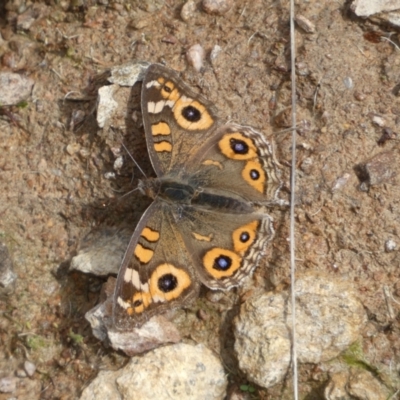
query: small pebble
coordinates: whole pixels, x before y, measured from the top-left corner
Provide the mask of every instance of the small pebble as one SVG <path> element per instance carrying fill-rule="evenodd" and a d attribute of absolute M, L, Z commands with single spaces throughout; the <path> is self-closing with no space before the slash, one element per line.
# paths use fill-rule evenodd
<path fill-rule="evenodd" d="M 400 156 L 397 151 L 393 150 L 391 151 L 384 151 L 376 155 L 370 159 L 356 166 L 355 171 L 362 184 L 366 184 L 366 187 L 378 185 L 391 182 L 399 175 L 400 169 Z M 365 187 L 362 189 L 360 184 L 360 188 L 362 191 Z"/>
<path fill-rule="evenodd" d="M 84 148 L 83 148 L 79 150 L 79 154 L 82 158 L 86 158 L 90 156 L 90 151 L 88 149 Z"/>
<path fill-rule="evenodd" d="M 207 314 L 203 309 L 199 309 L 197 312 L 197 317 L 201 320 L 206 321 L 208 319 L 208 315 Z"/>
<path fill-rule="evenodd" d="M 233 0 L 203 0 L 202 3 L 202 7 L 205 12 L 209 14 L 222 15 L 229 11 L 231 8 L 233 4 Z"/>
<path fill-rule="evenodd" d="M 73 155 L 79 151 L 80 149 L 80 145 L 77 143 L 67 144 L 66 150 L 69 155 Z"/>
<path fill-rule="evenodd" d="M 115 179 L 116 176 L 114 172 L 106 172 L 104 175 L 105 179 Z"/>
<path fill-rule="evenodd" d="M 44 171 L 47 170 L 48 167 L 47 162 L 45 158 L 41 158 L 37 165 L 37 169 L 40 171 Z"/>
<path fill-rule="evenodd" d="M 328 111 L 324 111 L 321 117 L 321 119 L 325 124 L 328 123 L 331 116 L 329 112 Z"/>
<path fill-rule="evenodd" d="M 307 174 L 311 173 L 313 164 L 313 162 L 311 158 L 307 157 L 301 163 L 300 168 L 303 172 Z"/>
<path fill-rule="evenodd" d="M 189 22 L 194 18 L 196 11 L 197 7 L 195 2 L 192 0 L 188 0 L 183 6 L 181 10 L 180 16 L 184 22 Z"/>
<path fill-rule="evenodd" d="M 13 260 L 12 259 L 8 248 L 4 242 L 0 242 L 0 295 L 8 295 L 13 293 L 15 288 L 15 284 L 17 279 L 17 276 L 14 270 Z"/>
<path fill-rule="evenodd" d="M 210 302 L 214 303 L 218 303 L 224 296 L 224 292 L 220 291 L 210 290 L 206 293 L 206 297 Z"/>
<path fill-rule="evenodd" d="M 36 10 L 32 8 L 31 8 L 21 14 L 17 17 L 16 26 L 18 30 L 28 30 L 30 29 L 32 25 L 38 17 Z"/>
<path fill-rule="evenodd" d="M 161 39 L 161 43 L 162 42 L 170 44 L 174 44 L 178 43 L 178 39 L 175 36 L 171 35 L 167 35 L 165 36 Z"/>
<path fill-rule="evenodd" d="M 123 165 L 123 158 L 122 156 L 118 156 L 114 162 L 113 168 L 117 171 L 121 169 Z"/>
<path fill-rule="evenodd" d="M 395 241 L 391 239 L 390 239 L 385 242 L 385 251 L 387 252 L 391 252 L 395 250 L 397 245 Z"/>
<path fill-rule="evenodd" d="M 302 62 L 298 62 L 296 66 L 297 68 L 297 72 L 299 76 L 308 76 L 310 73 L 310 71 L 306 64 Z"/>
<path fill-rule="evenodd" d="M 164 0 L 145 0 L 138 3 L 140 8 L 148 12 L 149 13 L 154 13 L 160 10 L 164 6 L 165 2 Z"/>
<path fill-rule="evenodd" d="M 26 373 L 29 377 L 32 377 L 34 374 L 36 370 L 36 365 L 30 361 L 28 361 L 28 360 L 24 362 L 24 369 Z"/>
<path fill-rule="evenodd" d="M 309 33 L 314 33 L 315 31 L 315 25 L 305 17 L 302 15 L 297 15 L 295 19 L 295 21 L 297 24 L 304 32 Z"/>
<path fill-rule="evenodd" d="M 332 187 L 332 191 L 336 191 L 341 189 L 346 184 L 350 177 L 350 174 L 346 173 L 343 176 L 338 178 L 334 183 Z"/>
<path fill-rule="evenodd" d="M 27 377 L 27 373 L 22 369 L 20 368 L 16 371 L 15 375 L 20 378 L 25 378 Z"/>
<path fill-rule="evenodd" d="M 150 25 L 152 21 L 151 18 L 148 18 L 140 16 L 136 18 L 133 18 L 130 24 L 130 25 L 133 29 L 140 30 Z"/>
<path fill-rule="evenodd" d="M 37 100 L 36 103 L 36 110 L 38 113 L 42 113 L 44 110 L 44 105 L 43 101 L 39 100 Z"/>
<path fill-rule="evenodd" d="M 195 70 L 199 72 L 202 69 L 205 55 L 205 52 L 203 48 L 200 44 L 195 44 L 189 48 L 186 54 L 187 59 L 190 65 L 192 65 L 195 69 Z"/>
<path fill-rule="evenodd" d="M 343 82 L 346 88 L 348 89 L 352 89 L 354 86 L 354 85 L 353 81 L 351 77 L 348 77 L 344 78 Z"/>
<path fill-rule="evenodd" d="M 73 131 L 78 125 L 84 121 L 86 115 L 84 111 L 80 110 L 73 110 L 71 117 L 70 126 L 70 130 Z"/>
<path fill-rule="evenodd" d="M 365 94 L 359 91 L 355 91 L 354 94 L 354 98 L 359 101 L 361 101 L 365 100 L 366 97 Z"/>
<path fill-rule="evenodd" d="M 54 175 L 59 177 L 62 176 L 62 171 L 59 169 L 50 169 L 50 172 Z"/>
<path fill-rule="evenodd" d="M 121 147 L 119 146 L 112 146 L 110 149 L 114 156 L 116 157 L 120 156 L 121 152 Z"/>
<path fill-rule="evenodd" d="M 10 393 L 15 391 L 16 389 L 16 378 L 11 376 L 7 376 L 9 377 L 4 377 L 0 379 L 0 393 Z"/>
<path fill-rule="evenodd" d="M 385 125 L 385 120 L 381 117 L 377 115 L 374 115 L 372 119 L 372 122 L 376 125 L 382 127 Z"/>
<path fill-rule="evenodd" d="M 7 105 L 15 105 L 19 103 L 24 100 L 27 100 L 31 94 L 32 89 L 34 82 L 33 80 L 22 75 L 5 71 L 0 73 L 0 103 L 2 106 Z M 4 55 L 3 57 L 3 64 L 4 62 Z"/>
<path fill-rule="evenodd" d="M 222 50 L 222 49 L 219 45 L 215 45 L 212 50 L 210 54 L 210 61 L 213 63 L 217 59 L 219 55 Z"/>
<path fill-rule="evenodd" d="M 384 128 L 381 137 L 378 139 L 377 144 L 381 146 L 382 146 L 389 140 L 396 140 L 397 138 L 397 133 L 393 132 L 390 128 Z"/>

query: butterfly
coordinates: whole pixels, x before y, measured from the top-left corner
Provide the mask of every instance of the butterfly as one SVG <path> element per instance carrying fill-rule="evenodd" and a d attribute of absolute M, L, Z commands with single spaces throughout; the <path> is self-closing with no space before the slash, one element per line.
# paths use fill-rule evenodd
<path fill-rule="evenodd" d="M 197 297 L 201 283 L 211 289 L 225 290 L 239 285 L 254 269 L 259 263 L 274 235 L 273 220 L 268 214 L 259 210 L 259 206 L 276 203 L 281 185 L 279 164 L 275 160 L 271 144 L 257 131 L 249 127 L 236 124 L 222 124 L 212 103 L 195 92 L 182 81 L 176 72 L 161 65 L 153 64 L 148 67 L 143 80 L 141 98 L 143 120 L 148 152 L 156 177 L 140 180 L 138 186 L 141 192 L 154 200 L 144 213 L 131 238 L 119 271 L 113 299 L 113 325 L 120 330 L 127 330 L 141 325 L 153 316 L 186 304 Z"/>

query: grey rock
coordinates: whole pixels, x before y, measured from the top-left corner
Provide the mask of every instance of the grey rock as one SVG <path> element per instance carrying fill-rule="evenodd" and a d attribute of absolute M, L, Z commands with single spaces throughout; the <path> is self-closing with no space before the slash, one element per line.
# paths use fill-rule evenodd
<path fill-rule="evenodd" d="M 33 80 L 29 78 L 19 74 L 10 72 L 0 72 L 0 105 L 15 105 L 25 100 L 30 96 L 34 82 Z"/>
<path fill-rule="evenodd" d="M 392 239 L 388 239 L 385 243 L 385 251 L 387 252 L 391 252 L 395 250 L 397 246 L 396 242 Z"/>
<path fill-rule="evenodd" d="M 367 321 L 367 317 L 363 305 L 352 288 L 350 283 L 339 278 L 336 279 L 330 275 L 309 273 L 296 280 L 296 316 L 297 322 L 296 329 L 298 340 L 298 360 L 303 363 L 319 363 L 335 358 L 359 338 L 361 331 Z M 288 314 L 288 324 L 291 325 L 291 315 Z"/>
<path fill-rule="evenodd" d="M 203 0 L 202 3 L 202 7 L 205 12 L 209 14 L 222 15 L 229 11 L 232 8 L 233 4 L 233 0 Z"/>
<path fill-rule="evenodd" d="M 188 61 L 190 65 L 194 67 L 194 69 L 198 72 L 202 69 L 205 56 L 205 52 L 203 47 L 199 44 L 195 44 L 188 49 L 186 55 Z"/>
<path fill-rule="evenodd" d="M 349 285 L 345 282 L 328 276 L 310 273 L 298 278 L 296 285 L 296 332 L 298 361 L 302 363 L 318 363 L 327 361 L 336 357 L 357 339 L 366 320 L 364 308 Z M 257 293 L 242 305 L 239 316 L 235 319 L 235 350 L 241 370 L 247 374 L 248 379 L 263 387 L 268 388 L 278 383 L 285 377 L 291 361 L 291 338 L 290 328 L 292 321 L 288 293 Z"/>
<path fill-rule="evenodd" d="M 396 183 L 398 177 L 400 172 L 400 152 L 397 148 L 392 150 L 381 152 L 368 160 L 356 166 L 355 171 L 361 183 L 367 186 L 373 186 L 385 183 Z"/>
<path fill-rule="evenodd" d="M 135 61 L 133 62 L 118 66 L 111 69 L 111 75 L 108 79 L 109 83 L 117 84 L 121 86 L 133 86 L 137 82 L 143 80 L 143 77 L 147 69 L 150 64 L 146 62 Z"/>
<path fill-rule="evenodd" d="M 124 330 L 117 330 L 113 324 L 112 313 L 112 306 L 115 283 L 115 278 L 109 278 L 104 288 L 104 292 L 101 297 L 106 299 L 100 304 L 85 314 L 85 317 L 91 325 L 94 336 L 117 351 L 122 351 L 129 356 L 134 356 L 153 349 L 168 343 L 178 343 L 181 339 L 181 335 L 173 323 L 169 321 L 163 316 L 155 316 L 139 327 L 134 327 Z"/>
<path fill-rule="evenodd" d="M 201 345 L 180 344 L 166 346 L 152 351 L 141 357 L 135 357 L 121 370 L 114 372 L 101 372 L 98 376 L 83 392 L 80 400 L 105 399 L 124 399 L 147 400 L 154 399 L 219 400 L 225 398 L 227 383 L 227 379 L 221 363 L 215 356 L 212 351 Z"/>
<path fill-rule="evenodd" d="M 17 378 L 16 378 L 12 376 L 5 376 L 7 377 L 0 378 L 0 393 L 11 393 L 15 391 L 16 390 Z"/>
<path fill-rule="evenodd" d="M 234 348 L 237 355 L 240 369 L 245 372 L 248 378 L 260 386 L 268 388 L 283 380 L 290 364 L 290 350 L 291 346 L 289 333 L 284 318 L 285 305 L 287 300 L 285 295 L 262 294 L 255 296 L 245 303 L 241 308 L 239 317 L 235 321 L 235 344 Z"/>
<path fill-rule="evenodd" d="M 324 399 L 329 400 L 339 400 L 353 398 L 368 400 L 384 400 L 389 398 L 389 394 L 388 391 L 373 375 L 366 371 L 360 370 L 352 369 L 349 371 L 338 372 L 330 376 L 330 379 L 324 391 Z"/>
<path fill-rule="evenodd" d="M 113 97 L 115 93 L 119 88 L 119 85 L 115 85 L 105 86 L 101 87 L 98 91 L 97 117 L 98 127 L 102 128 L 106 126 L 106 121 L 111 119 L 118 107 L 118 104 Z"/>
<path fill-rule="evenodd" d="M 351 9 L 357 16 L 362 17 L 368 17 L 372 22 L 381 24 L 383 23 L 392 25 L 396 27 L 400 27 L 400 2 L 397 0 L 355 0 L 351 5 Z"/>
<path fill-rule="evenodd" d="M 392 11 L 400 9 L 400 4 L 398 0 L 356 0 L 351 4 L 351 8 L 356 15 L 362 17 L 367 17 L 379 13 Z"/>
<path fill-rule="evenodd" d="M 148 12 L 149 13 L 153 13 L 158 11 L 161 10 L 165 3 L 165 1 L 163 0 L 146 0 L 142 1 L 139 1 L 138 3 L 140 8 Z"/>
<path fill-rule="evenodd" d="M 17 277 L 16 273 L 14 271 L 13 263 L 7 247 L 4 243 L 0 242 L 0 294 L 4 295 L 8 295 L 13 293 L 15 289 L 15 285 Z"/>
<path fill-rule="evenodd" d="M 111 274 L 117 274 L 132 234 L 131 231 L 113 228 L 109 228 L 104 230 L 89 233 L 81 243 L 77 255 L 71 259 L 70 269 L 80 271 L 84 273 L 91 273 L 97 276 L 105 276 Z"/>
<path fill-rule="evenodd" d="M 304 16 L 299 14 L 299 15 L 296 16 L 295 20 L 297 24 L 304 32 L 309 33 L 315 33 L 315 24 L 314 24 Z"/>
<path fill-rule="evenodd" d="M 36 370 L 36 365 L 30 361 L 29 362 L 28 360 L 24 362 L 24 369 L 28 376 L 31 377 L 33 376 Z"/>
<path fill-rule="evenodd" d="M 192 0 L 188 0 L 183 6 L 181 10 L 180 17 L 181 15 L 182 20 L 186 22 L 190 22 L 194 18 L 197 8 L 197 7 L 196 3 Z"/>
<path fill-rule="evenodd" d="M 221 46 L 217 45 L 214 45 L 211 51 L 210 56 L 210 60 L 213 65 L 215 65 L 214 64 L 218 58 L 222 50 Z"/>
<path fill-rule="evenodd" d="M 121 372 L 119 371 L 100 371 L 96 378 L 83 390 L 80 400 L 122 400 L 122 397 L 118 390 L 116 383 L 116 379 L 120 376 Z"/>

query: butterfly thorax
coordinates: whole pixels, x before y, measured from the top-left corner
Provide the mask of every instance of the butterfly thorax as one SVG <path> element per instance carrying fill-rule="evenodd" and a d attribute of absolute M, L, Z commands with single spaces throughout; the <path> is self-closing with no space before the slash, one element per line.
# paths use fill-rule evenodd
<path fill-rule="evenodd" d="M 157 198 L 166 202 L 176 205 L 190 205 L 207 210 L 212 210 L 224 213 L 249 213 L 254 212 L 253 207 L 247 202 L 242 199 L 238 196 L 234 197 L 230 194 L 220 193 L 214 190 L 201 187 L 195 183 L 184 183 L 167 178 L 152 178 L 139 181 L 139 190 L 147 196 L 153 199 Z"/>
<path fill-rule="evenodd" d="M 144 194 L 149 197 L 153 199 L 158 198 L 167 202 L 173 203 L 184 204 L 190 204 L 193 197 L 195 193 L 195 189 L 190 185 L 179 182 L 173 180 L 160 178 L 151 178 L 139 181 L 139 190 Z"/>

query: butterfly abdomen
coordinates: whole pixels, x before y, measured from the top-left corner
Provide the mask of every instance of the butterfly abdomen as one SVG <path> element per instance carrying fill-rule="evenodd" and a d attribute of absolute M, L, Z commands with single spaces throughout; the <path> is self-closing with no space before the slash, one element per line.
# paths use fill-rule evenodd
<path fill-rule="evenodd" d="M 246 202 L 229 196 L 225 196 L 222 194 L 211 193 L 207 191 L 196 191 L 196 192 L 192 199 L 191 205 L 196 206 L 200 208 L 210 209 L 214 211 L 225 213 L 235 214 L 236 213 L 241 214 L 245 214 L 249 213 L 254 212 L 253 208 Z"/>

